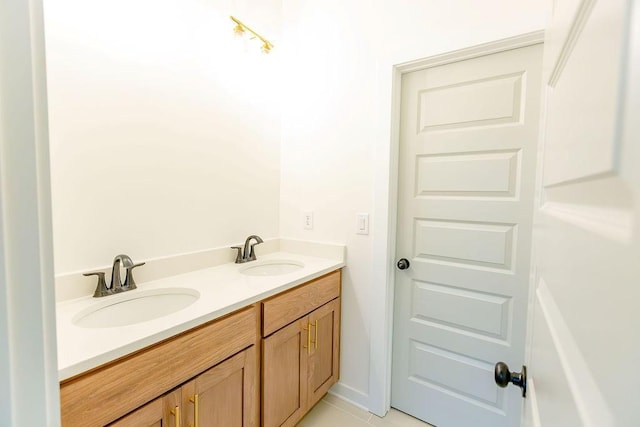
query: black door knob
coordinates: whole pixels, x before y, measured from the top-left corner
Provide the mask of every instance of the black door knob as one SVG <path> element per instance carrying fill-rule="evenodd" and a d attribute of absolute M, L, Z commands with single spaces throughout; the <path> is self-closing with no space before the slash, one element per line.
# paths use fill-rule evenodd
<path fill-rule="evenodd" d="M 403 258 L 401 258 L 397 263 L 397 268 L 401 270 L 405 270 L 409 268 L 410 267 L 410 263 L 407 259 Z"/>
<path fill-rule="evenodd" d="M 507 364 L 503 362 L 498 362 L 495 366 L 494 375 L 494 379 L 497 385 L 504 388 L 510 383 L 511 383 L 521 388 L 522 392 L 522 398 L 526 397 L 527 379 L 527 368 L 523 365 L 521 373 L 515 372 L 511 372 Z"/>

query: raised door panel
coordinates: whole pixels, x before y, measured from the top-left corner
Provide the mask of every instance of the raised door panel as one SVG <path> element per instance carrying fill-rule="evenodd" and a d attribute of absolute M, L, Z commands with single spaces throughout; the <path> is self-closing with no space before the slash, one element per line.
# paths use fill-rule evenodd
<path fill-rule="evenodd" d="M 611 0 L 604 2 L 585 0 L 576 5 L 573 1 L 558 1 L 558 12 L 566 11 L 575 17 L 571 27 L 554 30 L 549 36 L 570 31 L 556 62 L 547 65 L 551 72 L 547 85 L 548 96 L 547 105 L 545 140 L 554 142 L 550 149 L 545 148 L 543 181 L 545 188 L 556 188 L 562 184 L 572 184 L 578 181 L 594 181 L 615 173 L 620 154 L 620 107 L 621 84 L 619 76 L 623 76 L 627 43 L 627 22 L 630 5 L 628 0 Z M 553 27 L 563 21 L 566 17 L 556 16 Z M 561 42 L 551 39 L 552 44 Z"/>
<path fill-rule="evenodd" d="M 250 347 L 244 351 L 213 367 L 182 387 L 182 405 L 185 410 L 184 420 L 188 426 L 195 425 L 211 427 L 247 427 L 259 425 L 257 413 L 257 377 L 255 369 L 256 347 Z"/>
<path fill-rule="evenodd" d="M 517 123 L 521 120 L 523 81 L 524 71 L 481 78 L 475 80 L 428 88 L 419 92 L 419 121 L 418 132 L 424 132 L 449 129 Z M 486 102 L 489 98 L 493 102 Z"/>
<path fill-rule="evenodd" d="M 264 427 L 287 426 L 292 426 L 297 423 L 307 410 L 307 365 L 308 360 L 307 349 L 309 339 L 308 330 L 308 317 L 304 317 L 285 327 L 263 340 L 263 357 L 262 414 Z"/>
<path fill-rule="evenodd" d="M 309 359 L 308 377 L 309 381 L 308 401 L 310 407 L 319 401 L 332 385 L 336 383 L 339 377 L 339 343 L 340 321 L 340 299 L 338 298 L 314 311 L 309 316 L 309 322 L 312 334 L 311 340 L 312 344 Z"/>

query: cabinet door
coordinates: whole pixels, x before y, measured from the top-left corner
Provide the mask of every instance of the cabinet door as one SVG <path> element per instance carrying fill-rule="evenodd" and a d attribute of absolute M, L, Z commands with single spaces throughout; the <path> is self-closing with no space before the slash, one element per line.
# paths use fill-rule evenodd
<path fill-rule="evenodd" d="M 178 389 L 152 401 L 145 405 L 137 409 L 120 419 L 109 425 L 109 427 L 177 427 L 176 420 L 181 417 L 180 404 L 180 390 Z"/>
<path fill-rule="evenodd" d="M 308 376 L 308 395 L 309 407 L 317 403 L 333 384 L 337 382 L 339 378 L 340 298 L 337 298 L 312 312 L 309 316 L 309 323 L 311 328 L 312 338 L 311 353 L 309 357 Z"/>
<path fill-rule="evenodd" d="M 307 401 L 307 373 L 308 351 L 307 347 L 310 335 L 308 335 L 308 317 L 304 317 L 279 330 L 263 340 L 263 364 L 262 369 L 263 375 L 262 398 L 263 405 L 262 414 L 264 427 L 293 426 L 299 421 L 308 408 Z"/>
<path fill-rule="evenodd" d="M 255 346 L 252 346 L 210 369 L 197 377 L 182 387 L 182 405 L 185 409 L 183 418 L 186 426 L 201 427 L 251 427 L 259 425 L 258 408 L 258 379 L 256 371 L 257 365 Z"/>
<path fill-rule="evenodd" d="M 178 420 L 182 420 L 184 417 L 184 406 L 181 401 L 181 389 L 179 388 L 166 394 L 163 398 L 163 409 L 164 421 L 161 427 L 178 427 L 182 425 Z M 143 424 L 136 424 L 136 426 L 140 426 Z"/>

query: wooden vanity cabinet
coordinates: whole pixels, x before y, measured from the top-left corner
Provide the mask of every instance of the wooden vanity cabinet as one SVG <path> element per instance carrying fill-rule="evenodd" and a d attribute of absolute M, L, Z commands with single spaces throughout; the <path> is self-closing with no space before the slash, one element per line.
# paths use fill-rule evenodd
<path fill-rule="evenodd" d="M 154 399 L 164 399 L 181 389 L 178 399 L 181 411 L 189 416 L 186 403 L 193 394 L 190 389 L 182 390 L 191 381 L 198 385 L 202 383 L 204 411 L 211 401 L 207 389 L 216 382 L 212 377 L 223 377 L 230 371 L 242 369 L 243 385 L 243 410 L 254 410 L 250 416 L 245 412 L 239 415 L 244 420 L 242 426 L 255 426 L 259 417 L 259 378 L 257 371 L 259 364 L 259 340 L 258 327 L 260 320 L 258 307 L 254 305 L 195 328 L 88 372 L 62 382 L 60 387 L 62 422 L 63 426 L 100 427 L 116 421 L 126 423 L 124 416 L 147 418 L 158 406 Z M 163 410 L 161 426 L 173 426 L 171 417 Z M 169 407 L 173 404 L 165 401 L 162 405 Z M 225 381 L 219 380 L 226 385 L 234 380 Z M 115 424 L 125 426 L 129 424 Z"/>
<path fill-rule="evenodd" d="M 258 425 L 257 409 L 259 404 L 256 395 L 258 385 L 256 371 L 256 348 L 252 346 L 199 375 L 182 386 L 147 404 L 108 426 L 111 427 L 160 427 L 197 426 L 246 427 Z"/>
<path fill-rule="evenodd" d="M 341 271 L 338 270 L 253 305 L 180 334 L 92 370 L 63 381 L 60 386 L 62 425 L 72 427 L 215 427 L 294 426 L 339 378 L 339 344 Z"/>
<path fill-rule="evenodd" d="M 263 427 L 293 426 L 313 407 L 339 378 L 340 291 L 341 271 L 337 271 L 263 302 L 262 379 L 262 423 Z M 288 316 L 282 316 L 282 307 L 287 307 Z M 274 332 L 270 331 L 279 328 Z"/>

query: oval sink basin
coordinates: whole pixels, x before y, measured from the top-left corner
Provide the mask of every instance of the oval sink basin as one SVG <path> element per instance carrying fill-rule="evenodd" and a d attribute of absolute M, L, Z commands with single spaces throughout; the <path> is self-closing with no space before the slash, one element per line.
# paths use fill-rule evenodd
<path fill-rule="evenodd" d="M 143 290 L 139 291 L 135 290 L 112 296 L 104 297 L 102 301 L 96 303 L 76 315 L 72 320 L 75 325 L 87 328 L 106 328 L 130 325 L 159 318 L 186 308 L 198 300 L 201 295 L 198 291 L 188 288 L 165 288 L 161 289 Z"/>
<path fill-rule="evenodd" d="M 240 273 L 243 274 L 253 276 L 273 276 L 286 274 L 300 269 L 304 267 L 304 263 L 298 261 L 288 260 L 270 260 L 266 261 L 260 261 L 247 266 L 240 269 Z"/>

